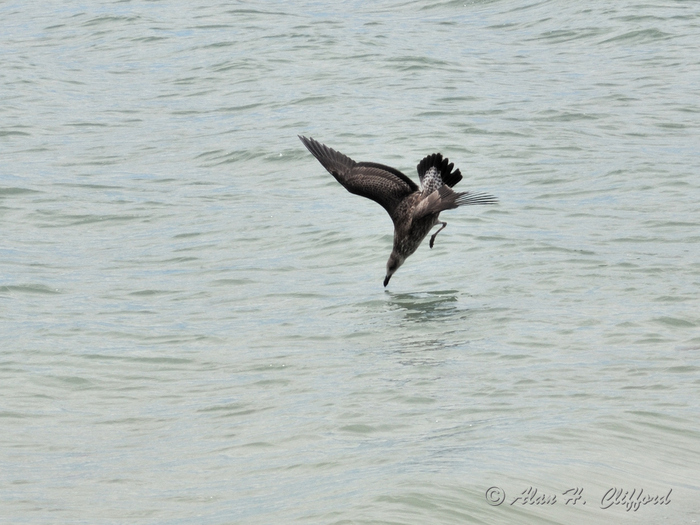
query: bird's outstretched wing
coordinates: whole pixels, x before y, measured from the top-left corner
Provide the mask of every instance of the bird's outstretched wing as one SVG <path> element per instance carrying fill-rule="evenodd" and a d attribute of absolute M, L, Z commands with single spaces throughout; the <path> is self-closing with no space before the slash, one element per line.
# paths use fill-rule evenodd
<path fill-rule="evenodd" d="M 369 162 L 356 162 L 343 154 L 318 142 L 311 138 L 299 136 L 300 140 L 318 161 L 350 192 L 370 199 L 380 204 L 394 220 L 394 212 L 398 204 L 407 196 L 418 190 L 418 186 L 406 175 L 395 169 L 381 164 Z"/>
<path fill-rule="evenodd" d="M 434 191 L 428 196 L 420 201 L 413 211 L 413 219 L 416 220 L 429 214 L 436 213 L 463 205 L 485 205 L 497 203 L 497 199 L 489 194 L 483 193 L 461 192 L 455 192 L 447 186 L 443 185 L 438 190 Z"/>

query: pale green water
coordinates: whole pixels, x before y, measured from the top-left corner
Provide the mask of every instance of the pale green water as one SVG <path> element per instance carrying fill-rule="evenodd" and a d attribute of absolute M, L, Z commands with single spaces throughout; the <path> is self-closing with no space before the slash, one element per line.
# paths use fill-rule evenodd
<path fill-rule="evenodd" d="M 700 520 L 700 204 L 700 6 L 694 2 L 461 2 L 235 2 L 210 5 L 188 2 L 0 3 L 0 340 L 0 521 L 11 523 L 382 523 L 693 523 Z M 392 164 L 416 180 L 415 165 L 425 155 L 440 150 L 466 175 L 457 189 L 492 192 L 500 206 L 461 208 L 442 215 L 449 224 L 431 250 L 424 244 L 382 289 L 385 263 L 391 248 L 392 222 L 378 205 L 347 193 L 304 149 L 295 135 L 307 134 L 357 159 Z M 601 509 L 601 498 L 611 486 L 671 497 L 669 505 Z M 530 486 L 558 500 L 553 506 L 509 504 Z M 505 504 L 489 506 L 484 492 L 494 485 L 506 492 Z M 582 487 L 582 500 L 566 506 L 563 491 Z"/>

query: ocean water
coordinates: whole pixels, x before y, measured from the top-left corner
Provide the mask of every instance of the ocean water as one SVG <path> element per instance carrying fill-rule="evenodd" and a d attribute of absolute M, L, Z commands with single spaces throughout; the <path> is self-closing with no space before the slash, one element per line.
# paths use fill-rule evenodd
<path fill-rule="evenodd" d="M 560 0 L 215 2 L 149 1 L 30 3 L 0 2 L 0 523 L 86 523 L 203 524 L 697 523 L 700 514 L 700 5 L 689 0 L 564 2 Z M 458 208 L 441 214 L 448 224 L 431 251 L 425 242 L 383 289 L 382 282 L 392 240 L 392 221 L 377 204 L 346 192 L 302 146 L 298 133 L 314 138 L 356 159 L 393 165 L 417 181 L 415 166 L 425 155 L 440 151 L 466 176 L 457 189 L 489 192 L 499 198 L 498 206 Z"/>

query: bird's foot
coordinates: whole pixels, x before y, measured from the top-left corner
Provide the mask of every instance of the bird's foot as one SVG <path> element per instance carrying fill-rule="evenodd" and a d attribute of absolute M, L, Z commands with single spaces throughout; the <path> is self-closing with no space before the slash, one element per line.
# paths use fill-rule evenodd
<path fill-rule="evenodd" d="M 446 221 L 441 223 L 438 223 L 442 225 L 440 229 L 432 235 L 429 243 L 429 247 L 432 249 L 434 245 L 435 239 L 438 233 L 444 229 L 447 225 Z"/>

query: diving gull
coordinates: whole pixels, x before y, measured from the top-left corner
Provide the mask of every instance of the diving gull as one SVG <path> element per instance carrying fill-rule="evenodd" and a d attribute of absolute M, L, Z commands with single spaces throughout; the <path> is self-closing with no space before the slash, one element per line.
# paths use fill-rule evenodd
<path fill-rule="evenodd" d="M 453 165 L 439 153 L 428 155 L 417 166 L 422 190 L 407 176 L 394 168 L 373 162 L 356 162 L 343 154 L 310 138 L 299 136 L 300 140 L 316 159 L 350 192 L 373 200 L 382 206 L 390 216 L 395 226 L 393 248 L 386 266 L 385 288 L 395 272 L 418 247 L 433 227 L 440 224 L 440 228 L 430 237 L 429 247 L 433 247 L 437 235 L 448 224 L 439 220 L 439 212 L 463 205 L 483 205 L 497 203 L 497 198 L 484 193 L 456 192 L 451 189 L 463 178 L 458 168 L 452 172 Z"/>

